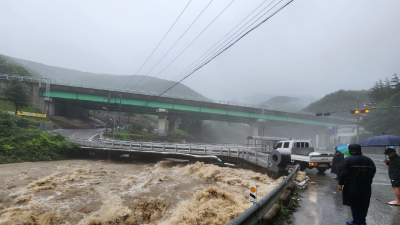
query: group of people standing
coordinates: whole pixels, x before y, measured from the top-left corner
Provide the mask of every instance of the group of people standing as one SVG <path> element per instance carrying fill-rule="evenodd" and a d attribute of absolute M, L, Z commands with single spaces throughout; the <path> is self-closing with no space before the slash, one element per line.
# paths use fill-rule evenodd
<path fill-rule="evenodd" d="M 376 167 L 373 161 L 369 157 L 362 155 L 361 146 L 357 144 L 349 144 L 348 149 L 350 154 L 351 155 L 345 158 L 343 153 L 341 153 L 335 146 L 335 154 L 333 158 L 333 163 L 331 173 L 337 174 L 338 183 L 338 189 L 343 192 L 343 204 L 351 207 L 353 221 L 345 221 L 350 225 L 365 225 L 372 191 L 371 187 L 374 176 L 376 172 Z M 396 196 L 396 200 L 386 203 L 393 206 L 400 206 L 400 156 L 397 155 L 395 149 L 391 148 L 387 148 L 384 153 L 390 158 L 384 161 L 389 166 L 389 177 Z"/>

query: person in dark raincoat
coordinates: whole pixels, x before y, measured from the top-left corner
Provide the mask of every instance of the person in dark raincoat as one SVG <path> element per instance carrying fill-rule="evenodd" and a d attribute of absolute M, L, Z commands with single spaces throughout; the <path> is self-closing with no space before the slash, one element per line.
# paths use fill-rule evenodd
<path fill-rule="evenodd" d="M 345 158 L 342 165 L 341 173 L 339 177 L 339 182 L 338 189 L 341 190 L 344 184 L 343 193 L 343 204 L 351 207 L 353 217 L 353 221 L 347 221 L 347 224 L 354 225 L 362 225 L 366 224 L 366 218 L 370 202 L 371 194 L 371 187 L 374 176 L 376 172 L 376 168 L 374 162 L 369 158 L 363 155 L 361 151 L 361 146 L 357 144 L 350 144 L 348 147 L 350 156 Z"/>
<path fill-rule="evenodd" d="M 337 175 L 337 179 L 339 178 L 340 170 L 341 170 L 342 162 L 344 159 L 344 154 L 339 151 L 338 150 L 336 145 L 335 147 L 335 153 L 333 157 L 332 163 L 332 168 L 330 173 L 333 173 Z"/>

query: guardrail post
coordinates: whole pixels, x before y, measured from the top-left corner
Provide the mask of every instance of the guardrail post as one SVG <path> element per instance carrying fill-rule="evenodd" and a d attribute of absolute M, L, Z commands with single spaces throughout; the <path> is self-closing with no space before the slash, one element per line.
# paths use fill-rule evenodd
<path fill-rule="evenodd" d="M 246 157 L 248 161 L 249 159 L 249 150 L 246 150 Z"/>
<path fill-rule="evenodd" d="M 240 154 L 240 149 L 238 147 L 237 151 L 237 155 L 238 159 L 240 156 L 239 152 Z"/>
<path fill-rule="evenodd" d="M 230 156 L 230 148 L 228 148 L 228 156 Z"/>
<path fill-rule="evenodd" d="M 151 151 L 153 151 L 153 142 L 151 145 Z"/>
<path fill-rule="evenodd" d="M 191 154 L 191 146 L 189 146 L 189 154 Z"/>
<path fill-rule="evenodd" d="M 204 154 L 206 154 L 206 147 L 204 147 Z"/>
<path fill-rule="evenodd" d="M 175 152 L 177 152 L 177 145 L 175 145 Z"/>
<path fill-rule="evenodd" d="M 114 139 L 112 142 L 112 148 L 114 148 Z"/>
<path fill-rule="evenodd" d="M 142 143 L 140 143 L 140 151 L 142 151 Z"/>
<path fill-rule="evenodd" d="M 257 149 L 255 152 L 255 163 L 256 165 L 258 160 L 257 157 Z"/>
<path fill-rule="evenodd" d="M 220 150 L 220 155 L 222 155 L 222 146 Z"/>
<path fill-rule="evenodd" d="M 132 140 L 130 140 L 130 148 L 132 151 Z"/>
<path fill-rule="evenodd" d="M 163 146 L 162 150 L 165 151 L 165 144 L 163 144 Z"/>

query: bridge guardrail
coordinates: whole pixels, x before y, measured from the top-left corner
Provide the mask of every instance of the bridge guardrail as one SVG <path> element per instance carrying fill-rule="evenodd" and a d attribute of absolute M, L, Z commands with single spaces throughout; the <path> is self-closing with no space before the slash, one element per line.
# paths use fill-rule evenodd
<path fill-rule="evenodd" d="M 16 77 L 22 81 L 41 83 L 41 82 L 45 83 L 49 81 L 51 85 L 52 84 L 61 85 L 65 85 L 73 87 L 90 88 L 103 90 L 132 93 L 138 94 L 149 95 L 157 95 L 157 92 L 147 91 L 136 89 L 137 90 L 116 88 L 104 86 L 97 86 L 93 84 L 76 83 L 68 81 L 58 81 L 55 79 L 52 83 L 52 80 L 47 78 L 40 78 L 30 77 L 15 75 L 4 74 L 0 74 L 0 79 L 8 79 Z M 165 93 L 164 96 L 179 99 L 196 101 L 214 103 L 236 106 L 240 106 L 258 109 L 263 110 L 263 107 L 264 106 L 259 105 L 240 103 L 229 101 L 225 101 L 212 99 L 200 98 L 196 98 L 189 96 L 184 96 L 175 94 L 171 94 Z M 284 109 L 274 108 L 264 108 L 266 110 L 272 110 L 285 112 L 298 114 L 303 115 L 315 116 L 315 114 L 310 112 L 296 111 Z M 346 121 L 354 122 L 358 121 L 355 119 L 347 118 L 343 117 L 331 116 L 326 116 L 327 118 Z"/>
<path fill-rule="evenodd" d="M 296 165 L 293 171 L 277 186 L 265 196 L 244 212 L 227 224 L 230 225 L 254 225 L 259 224 L 262 218 L 276 202 L 294 180 L 294 177 L 300 165 Z"/>
<path fill-rule="evenodd" d="M 241 158 L 252 163 L 268 168 L 270 165 L 268 153 L 256 151 L 258 150 L 253 147 L 236 146 L 204 145 L 176 144 L 168 143 L 137 142 L 121 141 L 95 141 L 84 139 L 78 139 L 66 138 L 67 141 L 73 142 L 83 147 L 112 151 L 134 152 L 138 151 L 143 152 L 164 152 L 180 154 L 205 155 L 212 155 L 216 156 L 220 155 L 225 156 Z"/>

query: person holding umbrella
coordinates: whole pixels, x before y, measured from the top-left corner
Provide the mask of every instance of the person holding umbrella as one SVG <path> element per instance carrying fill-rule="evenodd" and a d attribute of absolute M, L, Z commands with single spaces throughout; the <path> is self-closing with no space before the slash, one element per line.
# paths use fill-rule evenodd
<path fill-rule="evenodd" d="M 333 173 L 337 175 L 337 178 L 335 179 L 339 179 L 340 172 L 342 164 L 342 162 L 344 159 L 344 154 L 338 150 L 338 146 L 335 146 L 335 153 L 332 160 L 332 166 L 331 173 Z"/>
<path fill-rule="evenodd" d="M 397 155 L 395 149 L 391 148 L 387 148 L 384 153 L 386 155 L 389 157 L 389 162 L 386 158 L 384 161 L 389 167 L 388 171 L 392 186 L 395 193 L 396 200 L 388 202 L 387 204 L 395 206 L 400 206 L 400 156 Z"/>
<path fill-rule="evenodd" d="M 350 144 L 348 147 L 350 156 L 345 158 L 342 165 L 338 188 L 341 191 L 343 187 L 343 205 L 350 206 L 352 211 L 353 221 L 345 221 L 350 225 L 366 225 L 366 218 L 370 202 L 371 194 L 372 192 L 371 187 L 373 178 L 376 172 L 376 168 L 374 162 L 369 158 L 363 155 L 361 151 L 361 146 L 357 144 Z"/>

